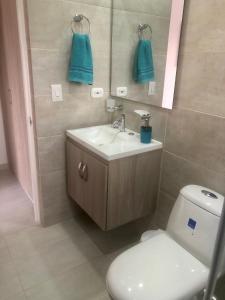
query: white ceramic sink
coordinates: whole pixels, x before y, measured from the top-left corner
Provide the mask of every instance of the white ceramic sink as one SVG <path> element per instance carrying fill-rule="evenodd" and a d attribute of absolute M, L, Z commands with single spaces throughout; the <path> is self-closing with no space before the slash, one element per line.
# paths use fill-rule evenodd
<path fill-rule="evenodd" d="M 138 154 L 155 150 L 162 148 L 162 143 L 154 140 L 149 144 L 142 144 L 140 141 L 140 134 L 137 133 L 128 129 L 127 128 L 125 132 L 121 132 L 117 129 L 113 129 L 111 125 L 103 125 L 99 126 L 91 127 L 72 130 L 67 130 L 67 136 L 79 143 L 108 161 L 121 158 Z"/>

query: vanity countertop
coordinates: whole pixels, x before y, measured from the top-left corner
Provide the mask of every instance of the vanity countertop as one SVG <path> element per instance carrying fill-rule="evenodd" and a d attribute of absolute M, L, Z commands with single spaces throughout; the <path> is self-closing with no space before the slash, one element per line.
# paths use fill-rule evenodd
<path fill-rule="evenodd" d="M 70 130 L 66 130 L 66 135 L 74 141 L 79 143 L 91 151 L 100 156 L 105 160 L 109 161 L 126 157 L 143 153 L 159 149 L 162 149 L 163 146 L 161 142 L 153 139 L 150 144 L 142 144 L 140 141 L 140 134 L 127 128 L 125 132 L 121 132 L 117 129 L 113 128 L 111 124 L 104 125 Z"/>

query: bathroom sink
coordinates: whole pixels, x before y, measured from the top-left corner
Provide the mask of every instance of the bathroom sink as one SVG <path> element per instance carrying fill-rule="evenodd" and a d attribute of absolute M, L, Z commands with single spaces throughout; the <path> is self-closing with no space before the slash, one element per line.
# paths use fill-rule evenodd
<path fill-rule="evenodd" d="M 118 129 L 112 128 L 112 125 L 103 125 L 91 127 L 72 130 L 67 130 L 66 134 L 73 140 L 81 144 L 87 148 L 100 156 L 106 160 L 110 161 L 113 160 L 138 154 L 155 150 L 162 148 L 162 143 L 158 141 L 154 140 L 149 144 L 142 144 L 140 141 L 140 136 L 138 133 L 128 129 L 124 132 L 120 132 Z"/>

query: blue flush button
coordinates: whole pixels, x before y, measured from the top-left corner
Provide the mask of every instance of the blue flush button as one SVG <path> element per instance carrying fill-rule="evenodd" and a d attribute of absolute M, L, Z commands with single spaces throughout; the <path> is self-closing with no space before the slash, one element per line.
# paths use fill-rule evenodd
<path fill-rule="evenodd" d="M 194 220 L 190 218 L 189 217 L 188 226 L 189 227 L 194 230 L 196 228 L 197 222 Z"/>

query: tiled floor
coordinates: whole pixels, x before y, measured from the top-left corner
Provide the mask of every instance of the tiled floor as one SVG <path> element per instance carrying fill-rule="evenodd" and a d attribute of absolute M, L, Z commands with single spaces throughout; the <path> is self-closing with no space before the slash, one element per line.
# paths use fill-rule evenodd
<path fill-rule="evenodd" d="M 108 233 L 103 233 L 86 217 L 81 215 L 76 221 L 72 219 L 47 228 L 41 228 L 34 225 L 32 208 L 31 204 L 13 176 L 7 171 L 0 171 L 0 300 L 96 300 L 107 300 L 109 298 L 105 289 L 105 274 L 110 263 L 115 256 L 126 247 L 138 239 L 139 231 L 136 226 L 131 229 L 130 227 Z"/>

